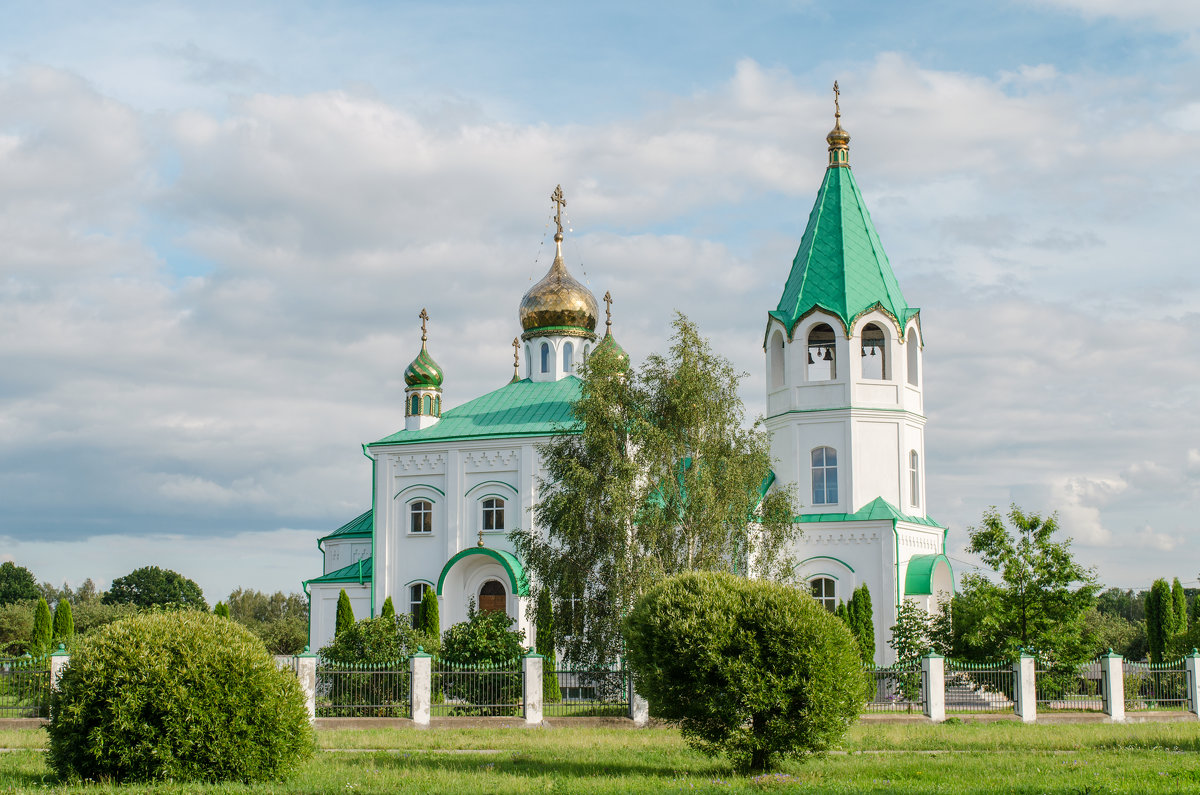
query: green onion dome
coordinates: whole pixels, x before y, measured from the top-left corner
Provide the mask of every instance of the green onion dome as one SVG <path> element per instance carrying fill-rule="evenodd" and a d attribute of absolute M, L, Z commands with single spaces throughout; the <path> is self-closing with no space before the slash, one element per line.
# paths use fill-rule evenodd
<path fill-rule="evenodd" d="M 608 330 L 599 345 L 597 345 L 596 351 L 605 350 L 610 352 L 623 362 L 626 371 L 630 364 L 630 357 L 626 352 L 619 344 Z"/>
<path fill-rule="evenodd" d="M 407 387 L 420 387 L 441 388 L 444 377 L 443 371 L 430 355 L 423 342 L 421 352 L 406 369 L 404 373 L 404 379 Z"/>

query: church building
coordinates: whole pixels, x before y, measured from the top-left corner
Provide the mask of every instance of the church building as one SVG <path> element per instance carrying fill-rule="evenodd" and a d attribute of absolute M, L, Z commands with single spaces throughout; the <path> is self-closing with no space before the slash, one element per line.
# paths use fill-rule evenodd
<path fill-rule="evenodd" d="M 953 590 L 953 573 L 945 551 L 946 530 L 926 515 L 924 493 L 923 341 L 918 309 L 907 306 L 849 167 L 849 139 L 835 110 L 835 127 L 827 136 L 829 164 L 776 307 L 767 313 L 764 341 L 767 382 L 767 418 L 776 484 L 796 483 L 801 513 L 795 518 L 802 532 L 794 552 L 797 580 L 831 611 L 864 583 L 872 594 L 878 663 L 895 659 L 887 643 L 902 598 L 931 611 Z M 442 628 L 466 619 L 468 604 L 509 613 L 532 646 L 535 630 L 527 615 L 528 578 L 506 534 L 532 522 L 541 465 L 539 447 L 571 421 L 570 406 L 581 394 L 576 369 L 596 346 L 611 346 L 624 355 L 612 335 L 610 310 L 603 337 L 597 336 L 598 304 L 592 293 L 569 274 L 563 257 L 562 190 L 551 196 L 556 205 L 555 257 L 548 273 L 523 296 L 518 309 L 522 332 L 514 341 L 514 375 L 507 385 L 442 412 L 443 373 L 427 349 L 429 315 L 422 310 L 421 350 L 405 372 L 405 428 L 363 446 L 372 464 L 372 508 L 317 541 L 324 558 L 323 574 L 303 583 L 310 597 L 310 646 L 314 651 L 332 641 L 338 593 L 347 591 L 357 618 L 378 614 L 389 596 L 398 613 L 415 613 L 427 589 L 438 595 Z"/>

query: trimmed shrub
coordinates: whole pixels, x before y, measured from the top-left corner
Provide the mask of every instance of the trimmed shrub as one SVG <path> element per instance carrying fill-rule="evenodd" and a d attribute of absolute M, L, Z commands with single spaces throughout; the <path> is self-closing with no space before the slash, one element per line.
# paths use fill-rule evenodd
<path fill-rule="evenodd" d="M 873 620 L 873 608 L 870 593 L 867 585 L 863 584 L 853 592 L 849 607 L 851 629 L 856 638 L 864 665 L 873 665 L 875 654 L 875 636 Z"/>
<path fill-rule="evenodd" d="M 280 778 L 313 752 L 314 740 L 302 690 L 292 671 L 278 669 L 259 639 L 243 627 L 203 611 L 173 611 L 144 614 L 109 624 L 79 645 L 51 698 L 49 765 L 65 780 L 160 781 L 251 781 Z"/>
<path fill-rule="evenodd" d="M 411 627 L 407 617 L 381 617 L 362 619 L 336 636 L 331 644 L 321 649 L 319 653 L 322 661 L 339 665 L 378 665 L 390 663 L 401 663 L 417 650 L 418 645 L 424 645 L 425 639 Z"/>
<path fill-rule="evenodd" d="M 74 637 L 74 623 L 72 609 L 70 603 L 62 598 L 56 605 L 53 617 L 53 643 L 68 644 Z"/>
<path fill-rule="evenodd" d="M 335 637 L 353 626 L 355 622 L 352 606 L 349 598 L 345 590 L 341 588 L 336 608 L 335 627 Z"/>
<path fill-rule="evenodd" d="M 452 670 L 489 671 L 493 673 L 462 675 L 447 673 L 441 677 L 440 687 L 446 701 L 463 705 L 454 709 L 454 714 L 473 715 L 513 715 L 521 697 L 520 658 L 524 653 L 524 632 L 510 630 L 514 620 L 502 611 L 477 611 L 473 601 L 468 604 L 468 620 L 453 625 L 444 632 L 439 659 L 442 667 Z M 488 703 L 492 707 L 477 707 Z"/>
<path fill-rule="evenodd" d="M 624 623 L 628 662 L 638 692 L 648 700 L 651 716 L 678 724 L 688 745 L 709 754 L 725 753 L 738 769 L 767 770 L 783 758 L 822 752 L 841 737 L 860 712 L 865 694 L 859 651 L 847 627 L 808 596 L 786 585 L 715 572 L 690 572 L 667 579 L 641 596 Z"/>
<path fill-rule="evenodd" d="M 33 631 L 31 639 L 30 651 L 35 657 L 47 653 L 50 649 L 53 636 L 52 619 L 49 607 L 44 598 L 38 598 L 35 610 Z"/>
<path fill-rule="evenodd" d="M 395 619 L 396 613 L 392 598 L 389 594 L 382 606 L 380 617 L 385 619 L 390 618 Z"/>
<path fill-rule="evenodd" d="M 420 610 L 419 631 L 431 638 L 439 638 L 441 634 L 439 604 L 437 595 L 433 588 L 427 588 L 423 594 Z"/>

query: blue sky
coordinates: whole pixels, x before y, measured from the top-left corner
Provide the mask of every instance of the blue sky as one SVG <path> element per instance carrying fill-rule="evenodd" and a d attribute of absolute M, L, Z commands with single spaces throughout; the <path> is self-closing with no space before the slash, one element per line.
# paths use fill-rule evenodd
<path fill-rule="evenodd" d="M 1192 231 L 1200 172 L 1200 9 L 1172 0 L 1033 0 L 1010 3 L 523 4 L 519 3 L 43 3 L 8 14 L 0 35 L 0 553 L 31 567 L 42 580 L 109 580 L 147 562 L 172 566 L 199 581 L 213 602 L 238 586 L 291 590 L 319 570 L 315 539 L 369 505 L 369 470 L 358 446 L 400 427 L 403 367 L 414 353 L 415 313 L 429 306 L 432 350 L 447 372 L 447 406 L 475 397 L 506 378 L 518 299 L 543 270 L 548 191 L 561 182 L 570 202 L 569 263 L 598 293 L 612 289 L 619 338 L 636 359 L 663 346 L 671 307 L 696 319 L 723 353 L 750 374 L 742 391 L 751 412 L 763 410 L 762 326 L 778 297 L 823 169 L 832 79 L 840 80 L 853 167 L 909 303 L 921 306 L 927 338 L 928 498 L 931 514 L 951 526 L 952 549 L 989 504 L 1055 511 L 1103 582 L 1138 588 L 1159 575 L 1196 579 L 1200 499 L 1200 360 L 1192 344 L 1200 296 Z"/>

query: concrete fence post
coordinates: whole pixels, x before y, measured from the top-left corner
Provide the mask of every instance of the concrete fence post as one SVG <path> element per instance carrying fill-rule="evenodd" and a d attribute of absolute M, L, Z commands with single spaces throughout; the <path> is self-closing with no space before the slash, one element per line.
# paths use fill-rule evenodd
<path fill-rule="evenodd" d="M 1015 714 L 1025 723 L 1031 723 L 1036 721 L 1036 677 L 1035 658 L 1027 653 L 1022 648 L 1019 658 L 1014 664 L 1014 684 L 1016 692 Z"/>
<path fill-rule="evenodd" d="M 70 657 L 65 648 L 65 644 L 60 643 L 57 649 L 50 655 L 49 664 L 50 690 L 58 690 L 58 684 L 64 670 L 68 664 Z"/>
<path fill-rule="evenodd" d="M 543 673 L 544 657 L 536 652 L 531 648 L 522 659 L 523 675 L 523 694 L 525 723 L 527 727 L 540 725 L 543 720 Z"/>
<path fill-rule="evenodd" d="M 302 653 L 296 657 L 295 672 L 305 698 L 307 710 L 311 721 L 315 723 L 316 713 L 317 655 L 311 652 L 307 645 Z"/>
<path fill-rule="evenodd" d="M 430 724 L 431 709 L 432 677 L 431 664 L 432 656 L 424 652 L 423 647 L 418 646 L 417 652 L 410 657 L 410 708 L 412 721 L 419 728 L 428 728 Z"/>
<path fill-rule="evenodd" d="M 1192 653 L 1185 658 L 1188 710 L 1200 718 L 1200 651 L 1193 647 Z"/>
<path fill-rule="evenodd" d="M 1112 722 L 1125 722 L 1124 667 L 1124 660 L 1122 655 L 1116 653 L 1110 648 L 1107 654 L 1100 657 L 1102 686 L 1104 699 L 1104 710 Z"/>
<path fill-rule="evenodd" d="M 633 674 L 626 669 L 628 682 L 628 690 L 630 709 L 629 715 L 636 727 L 642 728 L 647 726 L 649 722 L 649 713 L 648 702 L 635 690 Z"/>
<path fill-rule="evenodd" d="M 930 651 L 922 660 L 923 683 L 925 687 L 925 714 L 932 722 L 939 723 L 945 721 L 945 661 L 942 655 Z"/>

